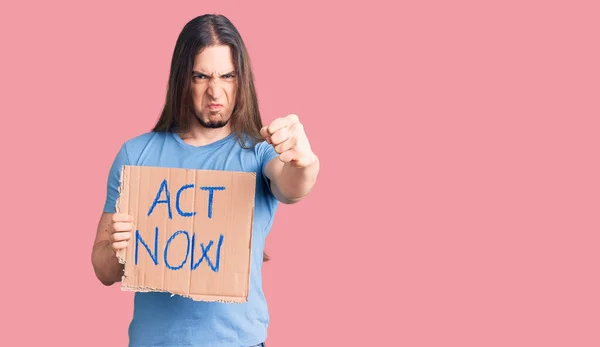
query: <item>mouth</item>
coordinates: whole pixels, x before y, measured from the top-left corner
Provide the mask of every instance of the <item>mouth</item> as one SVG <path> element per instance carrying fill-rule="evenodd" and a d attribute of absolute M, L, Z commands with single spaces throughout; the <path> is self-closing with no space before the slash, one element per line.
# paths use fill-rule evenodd
<path fill-rule="evenodd" d="M 223 107 L 223 105 L 215 103 L 211 103 L 207 105 L 210 110 L 217 110 Z"/>

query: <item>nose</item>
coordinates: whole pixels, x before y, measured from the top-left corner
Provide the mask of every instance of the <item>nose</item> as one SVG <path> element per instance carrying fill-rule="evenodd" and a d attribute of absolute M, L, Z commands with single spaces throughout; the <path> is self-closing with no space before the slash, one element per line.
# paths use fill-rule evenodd
<path fill-rule="evenodd" d="M 209 83 L 207 90 L 207 93 L 214 99 L 218 99 L 222 95 L 223 91 L 216 79 L 212 79 Z"/>

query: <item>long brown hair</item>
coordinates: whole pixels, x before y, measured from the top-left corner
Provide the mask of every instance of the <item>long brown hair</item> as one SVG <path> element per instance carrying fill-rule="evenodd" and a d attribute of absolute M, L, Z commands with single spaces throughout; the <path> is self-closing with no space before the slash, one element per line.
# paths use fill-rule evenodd
<path fill-rule="evenodd" d="M 194 115 L 191 87 L 195 57 L 207 46 L 227 45 L 231 48 L 237 79 L 236 103 L 230 120 L 232 129 L 235 133 L 240 144 L 244 148 L 250 148 L 263 139 L 259 132 L 263 125 L 259 109 L 249 55 L 243 40 L 237 29 L 227 17 L 217 14 L 206 14 L 193 19 L 186 24 L 179 35 L 175 46 L 171 62 L 166 100 L 159 119 L 152 130 L 156 132 L 188 131 Z M 267 254 L 263 252 L 263 262 L 270 259 Z"/>

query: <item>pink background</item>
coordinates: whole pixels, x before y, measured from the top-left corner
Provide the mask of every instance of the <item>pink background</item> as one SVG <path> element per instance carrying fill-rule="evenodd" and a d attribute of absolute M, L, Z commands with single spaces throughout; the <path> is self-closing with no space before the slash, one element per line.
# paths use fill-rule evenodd
<path fill-rule="evenodd" d="M 151 128 L 162 106 L 172 50 L 178 33 L 189 19 L 207 12 L 224 13 L 237 25 L 249 47 L 265 122 L 297 112 L 323 165 L 315 192 L 299 205 L 281 206 L 266 247 L 274 260 L 264 266 L 265 288 L 272 316 L 268 342 L 270 347 L 323 346 L 600 346 L 599 216 L 600 30 L 597 1 L 407 1 L 391 6 L 378 1 L 332 5 L 325 1 L 284 3 L 188 1 L 153 6 L 150 2 L 13 2 L 0 5 L 3 182 L 2 305 L 3 324 L 0 345 L 125 346 L 133 296 L 116 287 L 104 288 L 94 277 L 90 261 L 91 244 L 104 200 L 106 175 L 121 142 Z"/>

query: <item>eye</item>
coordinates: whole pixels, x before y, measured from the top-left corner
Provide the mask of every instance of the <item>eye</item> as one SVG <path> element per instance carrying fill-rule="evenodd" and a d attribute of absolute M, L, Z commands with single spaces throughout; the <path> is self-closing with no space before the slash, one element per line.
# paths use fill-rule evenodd
<path fill-rule="evenodd" d="M 195 79 L 206 79 L 207 77 L 206 75 L 202 74 L 194 74 L 193 77 Z"/>
<path fill-rule="evenodd" d="M 222 76 L 225 79 L 230 79 L 235 78 L 235 74 L 231 73 L 233 74 L 226 74 Z"/>

